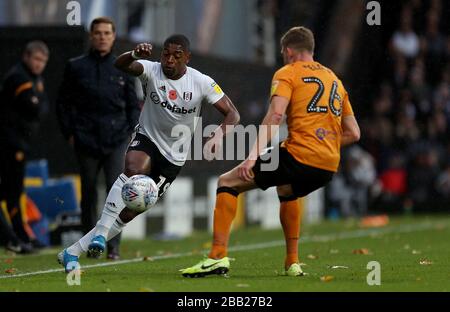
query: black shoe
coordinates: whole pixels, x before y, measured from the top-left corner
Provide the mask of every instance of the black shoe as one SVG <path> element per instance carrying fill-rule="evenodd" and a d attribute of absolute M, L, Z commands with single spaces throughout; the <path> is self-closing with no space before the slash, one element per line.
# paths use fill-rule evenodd
<path fill-rule="evenodd" d="M 108 247 L 107 258 L 107 259 L 112 260 L 118 260 L 120 259 L 119 248 L 118 246 L 113 246 L 115 247 Z"/>
<path fill-rule="evenodd" d="M 34 239 L 30 242 L 31 244 L 34 249 L 42 249 L 46 247 L 46 246 L 39 241 L 40 240 Z"/>
<path fill-rule="evenodd" d="M 6 245 L 6 250 L 21 254 L 29 254 L 34 252 L 34 249 L 31 243 L 21 243 L 23 242 L 14 243 L 10 241 Z"/>

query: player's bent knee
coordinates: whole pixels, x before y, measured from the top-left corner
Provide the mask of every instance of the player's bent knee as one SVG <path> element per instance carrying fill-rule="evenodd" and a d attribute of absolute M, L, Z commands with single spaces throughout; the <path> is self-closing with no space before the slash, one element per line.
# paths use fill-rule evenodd
<path fill-rule="evenodd" d="M 277 186 L 277 192 L 278 196 L 286 197 L 290 197 L 294 195 L 291 185 L 285 185 L 281 186 Z"/>
<path fill-rule="evenodd" d="M 130 167 L 132 168 L 129 167 L 125 168 L 124 174 L 128 177 L 128 178 L 133 176 L 135 175 L 144 174 L 146 174 L 142 171 L 144 170 L 140 170 L 136 168 Z"/>
<path fill-rule="evenodd" d="M 229 173 L 225 173 L 220 176 L 218 182 L 218 187 L 227 187 L 232 188 L 236 186 L 234 182 L 233 184 L 233 179 L 231 179 Z"/>
<path fill-rule="evenodd" d="M 231 171 L 220 176 L 218 182 L 218 188 L 226 187 L 229 188 L 233 189 L 235 191 L 240 194 L 241 193 L 254 188 L 253 184 L 243 182 L 241 179 L 234 177 Z"/>
<path fill-rule="evenodd" d="M 120 219 L 125 223 L 127 223 L 131 221 L 137 216 L 139 215 L 139 213 L 132 210 L 126 207 L 121 211 L 121 212 L 119 215 Z"/>
<path fill-rule="evenodd" d="M 132 151 L 128 153 L 127 153 L 125 161 L 125 167 L 124 174 L 128 177 L 132 177 L 130 176 L 141 174 L 148 175 L 150 171 L 150 157 L 145 153 L 136 151 Z"/>
<path fill-rule="evenodd" d="M 132 160 L 127 160 L 125 164 L 125 168 L 124 173 L 127 177 L 130 177 L 135 175 L 144 174 L 144 175 L 148 174 L 148 173 L 144 166 L 139 162 Z"/>

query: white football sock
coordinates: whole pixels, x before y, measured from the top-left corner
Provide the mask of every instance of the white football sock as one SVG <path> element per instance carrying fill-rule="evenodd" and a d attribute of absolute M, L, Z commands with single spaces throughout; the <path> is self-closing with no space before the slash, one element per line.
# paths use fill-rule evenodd
<path fill-rule="evenodd" d="M 85 235 L 78 241 L 69 247 L 67 248 L 67 252 L 71 255 L 77 256 L 79 257 L 80 256 L 82 252 L 86 252 L 91 241 L 95 235 L 96 228 L 94 227 L 92 230 Z"/>
<path fill-rule="evenodd" d="M 108 234 L 107 241 L 111 240 L 113 238 L 121 232 L 126 225 L 120 218 L 119 216 L 113 224 Z"/>
<path fill-rule="evenodd" d="M 122 199 L 121 193 L 123 185 L 128 181 L 128 177 L 124 174 L 121 174 L 115 182 L 112 187 L 107 197 L 103 211 L 100 219 L 97 223 L 96 227 L 95 236 L 101 235 L 107 238 L 110 230 L 122 210 L 126 207 Z"/>
<path fill-rule="evenodd" d="M 72 255 L 80 257 L 81 253 L 88 251 L 88 247 L 92 240 L 96 235 L 96 227 L 95 227 L 78 241 L 69 247 L 67 248 L 67 252 Z M 107 241 L 111 240 L 113 238 L 121 232 L 126 225 L 119 217 L 113 224 L 108 234 Z"/>

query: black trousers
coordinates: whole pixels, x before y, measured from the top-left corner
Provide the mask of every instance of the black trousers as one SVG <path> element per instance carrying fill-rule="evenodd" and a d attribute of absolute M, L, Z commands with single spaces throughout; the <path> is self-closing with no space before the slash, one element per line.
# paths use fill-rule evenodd
<path fill-rule="evenodd" d="M 98 177 L 101 169 L 103 169 L 107 194 L 118 177 L 124 170 L 125 155 L 129 140 L 127 139 L 112 152 L 109 154 L 100 156 L 92 154 L 81 146 L 75 145 L 75 151 L 80 167 L 81 189 L 81 202 L 80 204 L 82 213 L 81 216 L 85 234 L 91 230 L 96 224 L 99 217 L 97 211 L 97 197 L 98 199 L 97 187 Z M 121 234 L 120 234 L 108 242 L 108 249 L 119 246 Z"/>
<path fill-rule="evenodd" d="M 11 242 L 16 245 L 19 243 L 19 240 L 13 229 L 7 221 L 4 215 L 3 210 L 0 209 L 0 244 L 6 244 L 7 242 Z"/>
<path fill-rule="evenodd" d="M 25 242 L 29 242 L 30 239 L 23 225 L 22 210 L 20 204 L 20 198 L 24 188 L 25 162 L 25 154 L 21 151 L 15 149 L 2 147 L 0 154 L 0 201 L 6 201 L 8 213 L 11 220 L 13 232 L 11 230 L 3 215 L 3 212 L 0 212 L 2 214 L 0 224 L 2 235 L 6 236 L 6 239 L 14 241 L 18 238 Z"/>

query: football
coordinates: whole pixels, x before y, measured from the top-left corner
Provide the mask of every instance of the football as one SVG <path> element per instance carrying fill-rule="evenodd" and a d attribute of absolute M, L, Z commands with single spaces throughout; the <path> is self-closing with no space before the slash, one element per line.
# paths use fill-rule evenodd
<path fill-rule="evenodd" d="M 158 188 L 156 184 L 153 179 L 148 176 L 144 175 L 135 175 L 130 178 L 124 185 L 121 192 L 122 198 L 125 204 L 128 208 L 137 212 L 143 212 L 149 209 L 157 202 L 158 198 Z"/>

